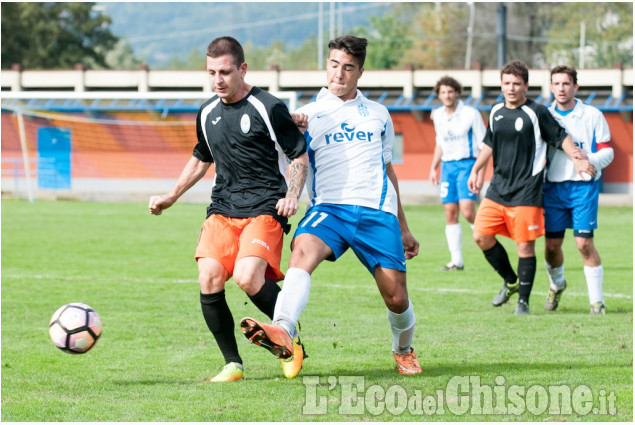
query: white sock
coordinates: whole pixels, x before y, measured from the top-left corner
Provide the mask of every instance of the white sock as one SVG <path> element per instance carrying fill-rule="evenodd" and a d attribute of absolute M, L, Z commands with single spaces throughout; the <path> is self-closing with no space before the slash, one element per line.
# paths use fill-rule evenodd
<path fill-rule="evenodd" d="M 603 269 L 602 265 L 596 266 L 588 266 L 584 265 L 584 272 L 586 279 L 588 289 L 590 304 L 593 304 L 597 302 L 601 302 L 604 303 L 603 296 L 602 288 L 603 282 Z"/>
<path fill-rule="evenodd" d="M 413 338 L 415 322 L 415 317 L 412 303 L 409 300 L 409 306 L 407 310 L 402 313 L 398 314 L 391 311 L 387 310 L 388 319 L 393 337 L 393 352 L 401 354 L 405 354 L 409 353 L 411 344 Z"/>
<path fill-rule="evenodd" d="M 462 251 L 462 232 L 460 223 L 454 223 L 456 224 L 446 225 L 445 232 L 448 245 L 451 256 L 451 263 L 458 266 L 463 266 Z"/>
<path fill-rule="evenodd" d="M 545 268 L 547 272 L 549 278 L 550 284 L 550 288 L 556 291 L 560 289 L 565 285 L 564 270 L 564 263 L 558 267 L 552 267 L 545 259 Z"/>
<path fill-rule="evenodd" d="M 298 335 L 296 327 L 299 316 L 308 303 L 310 290 L 311 278 L 310 274 L 304 270 L 299 268 L 289 268 L 285 276 L 281 292 L 279 293 L 274 311 L 274 315 L 273 322 L 284 328 L 293 339 Z"/>

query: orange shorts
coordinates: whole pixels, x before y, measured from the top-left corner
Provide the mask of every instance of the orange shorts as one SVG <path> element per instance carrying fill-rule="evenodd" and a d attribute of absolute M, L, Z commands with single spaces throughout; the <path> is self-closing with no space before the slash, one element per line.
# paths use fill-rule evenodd
<path fill-rule="evenodd" d="M 283 243 L 283 231 L 279 222 L 269 215 L 263 215 L 247 218 L 231 218 L 215 214 L 213 214 L 203 223 L 194 259 L 205 258 L 212 258 L 220 262 L 232 277 L 236 260 L 251 256 L 265 259 L 268 265 L 265 276 L 277 282 L 285 278 L 280 269 L 281 255 Z"/>
<path fill-rule="evenodd" d="M 543 209 L 541 207 L 529 206 L 520 206 L 510 207 L 499 204 L 485 197 L 479 207 L 475 220 L 473 229 L 474 233 L 486 235 L 494 235 L 498 234 L 510 238 L 516 242 L 524 242 L 533 241 L 545 234 Z"/>

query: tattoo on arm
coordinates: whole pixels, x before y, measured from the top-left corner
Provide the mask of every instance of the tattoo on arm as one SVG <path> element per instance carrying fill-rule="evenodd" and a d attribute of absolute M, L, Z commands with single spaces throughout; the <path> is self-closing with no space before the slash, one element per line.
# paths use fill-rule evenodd
<path fill-rule="evenodd" d="M 290 175 L 286 197 L 290 197 L 299 198 L 306 180 L 308 169 L 307 165 L 301 162 L 297 161 L 292 161 L 289 168 L 289 173 Z"/>

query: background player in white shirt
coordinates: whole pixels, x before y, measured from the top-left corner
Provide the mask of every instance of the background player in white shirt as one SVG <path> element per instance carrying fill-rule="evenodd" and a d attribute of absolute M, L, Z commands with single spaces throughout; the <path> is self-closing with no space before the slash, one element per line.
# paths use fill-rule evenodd
<path fill-rule="evenodd" d="M 443 106 L 432 111 L 431 116 L 434 123 L 436 138 L 436 144 L 429 176 L 430 182 L 435 185 L 440 184 L 440 197 L 444 208 L 446 220 L 445 234 L 452 260 L 439 270 L 454 271 L 463 270 L 464 266 L 462 252 L 462 230 L 459 221 L 459 210 L 472 227 L 476 216 L 475 207 L 477 195 L 468 189 L 467 182 L 473 165 L 481 149 L 482 142 L 486 132 L 482 117 L 476 109 L 466 105 L 460 100 L 461 86 L 457 80 L 446 75 L 437 81 L 434 90 Z M 437 168 L 442 161 L 441 179 L 437 176 Z M 484 174 L 484 167 L 479 173 Z"/>
<path fill-rule="evenodd" d="M 550 288 L 545 305 L 545 310 L 555 310 L 567 285 L 564 275 L 564 260 L 562 245 L 566 228 L 572 228 L 578 250 L 582 255 L 592 314 L 604 314 L 604 302 L 602 293 L 603 269 L 599 254 L 594 244 L 594 231 L 597 227 L 597 215 L 601 170 L 610 164 L 615 154 L 610 144 L 610 133 L 608 125 L 603 115 L 597 108 L 583 103 L 574 97 L 578 88 L 576 68 L 566 66 L 557 66 L 551 72 L 551 90 L 555 98 L 549 110 L 559 123 L 572 138 L 578 150 L 578 156 L 589 161 L 594 166 L 596 173 L 594 179 L 589 175 L 582 177 L 576 171 L 573 163 L 563 151 L 549 151 L 549 162 L 544 190 L 545 232 L 545 264 L 550 282 Z"/>
<path fill-rule="evenodd" d="M 333 262 L 350 247 L 373 276 L 387 308 L 388 321 L 393 335 L 392 350 L 400 374 L 421 374 L 421 368 L 411 344 L 414 332 L 415 317 L 406 286 L 406 260 L 418 255 L 419 244 L 409 230 L 399 198 L 397 178 L 391 163 L 391 150 L 394 140 L 394 132 L 390 115 L 384 106 L 365 98 L 356 87 L 364 69 L 367 39 L 346 35 L 330 41 L 327 68 L 328 89 L 322 89 L 316 101 L 299 109 L 296 121 L 306 132 L 310 165 L 307 184 L 310 200 L 305 216 L 299 224 L 293 239 L 290 263 L 276 307 L 272 326 L 246 317 L 241 323 L 242 331 L 249 340 L 266 348 L 280 359 L 293 358 L 291 367 L 283 361 L 283 370 L 288 378 L 296 375 L 303 359 L 295 354 L 296 323 L 308 301 L 312 272 L 325 258 Z"/>

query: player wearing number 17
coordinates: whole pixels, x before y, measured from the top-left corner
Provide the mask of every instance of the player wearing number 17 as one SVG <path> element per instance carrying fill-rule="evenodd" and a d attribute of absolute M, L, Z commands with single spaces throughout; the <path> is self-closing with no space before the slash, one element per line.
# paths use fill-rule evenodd
<path fill-rule="evenodd" d="M 364 97 L 356 86 L 363 73 L 367 39 L 346 35 L 330 41 L 327 65 L 327 88 L 322 88 L 316 101 L 300 108 L 294 118 L 301 129 L 305 130 L 311 167 L 306 181 L 310 199 L 305 216 L 300 222 L 293 238 L 290 262 L 276 306 L 272 326 L 246 317 L 241 323 L 243 334 L 254 343 L 268 349 L 278 358 L 288 358 L 294 354 L 293 341 L 297 336 L 296 323 L 308 301 L 311 282 L 311 274 L 323 260 L 336 261 L 349 247 L 373 276 L 387 309 L 387 316 L 392 334 L 392 352 L 401 374 L 416 374 L 422 371 L 411 344 L 415 325 L 414 309 L 409 299 L 406 283 L 406 260 L 418 255 L 419 244 L 410 231 L 400 202 L 397 178 L 391 163 L 391 151 L 394 141 L 393 123 L 385 107 Z M 285 376 L 292 377 L 299 369 L 302 359 L 297 357 L 293 368 L 285 367 Z M 362 320 L 349 324 L 364 330 Z"/>

